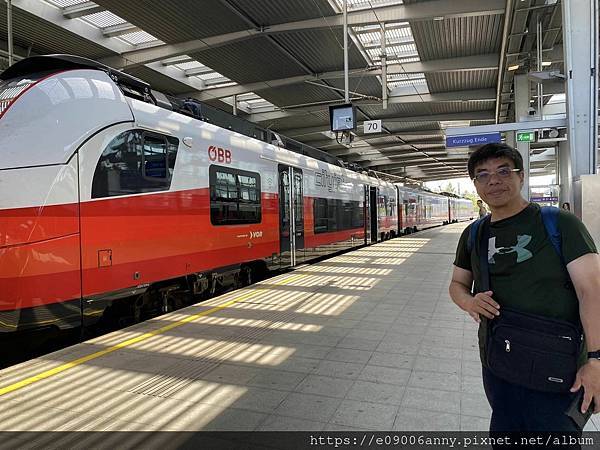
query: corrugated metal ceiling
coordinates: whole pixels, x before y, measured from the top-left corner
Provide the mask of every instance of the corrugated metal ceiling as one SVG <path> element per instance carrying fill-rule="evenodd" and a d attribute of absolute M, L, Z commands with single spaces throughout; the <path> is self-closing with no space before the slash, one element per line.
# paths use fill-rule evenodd
<path fill-rule="evenodd" d="M 179 0 L 175 1 L 153 0 L 96 0 L 95 2 L 131 23 L 149 32 L 160 40 L 169 43 L 175 43 L 242 30 L 249 28 L 245 22 L 236 16 L 219 0 Z"/>
<path fill-rule="evenodd" d="M 296 21 L 333 15 L 334 11 L 327 0 L 296 0 L 292 1 L 286 0 L 229 0 L 230 3 L 234 5 L 245 13 L 256 23 L 265 26 Z"/>
<path fill-rule="evenodd" d="M 368 116 L 385 119 L 386 118 L 395 118 L 405 116 L 412 116 L 416 115 L 419 116 L 433 114 L 429 108 L 429 104 L 418 104 L 414 103 L 408 104 L 399 104 L 397 103 L 388 105 L 388 108 L 384 110 L 381 105 L 377 105 L 361 106 L 361 108 Z"/>
<path fill-rule="evenodd" d="M 417 131 L 422 129 L 427 130 L 436 129 L 440 129 L 440 125 L 439 122 L 425 121 L 411 122 L 408 121 L 404 122 L 391 122 L 385 125 L 390 131 L 396 133 L 404 131 L 408 132 Z"/>
<path fill-rule="evenodd" d="M 500 52 L 503 16 L 495 15 L 470 17 L 452 18 L 436 21 L 432 20 L 415 22 L 411 24 L 415 41 L 422 61 L 429 60 Z"/>
<path fill-rule="evenodd" d="M 264 26 L 335 15 L 329 0 L 217 0 L 164 2 L 159 0 L 97 0 L 99 4 L 118 16 L 167 43 L 176 43 L 253 28 L 253 24 Z M 254 38 L 190 55 L 224 76 L 242 84 L 301 75 L 339 70 L 343 69 L 342 30 L 324 24 L 324 28 L 275 34 L 272 38 Z M 410 23 L 420 60 L 431 60 L 500 52 L 503 15 L 481 16 L 418 21 Z M 33 43 L 33 51 L 39 53 L 62 52 L 97 58 L 110 55 L 111 51 L 14 7 L 15 43 L 26 48 Z M 359 106 L 358 120 L 382 118 L 387 129 L 393 132 L 424 130 L 441 127 L 439 123 L 431 121 L 385 122 L 386 118 L 438 115 L 495 109 L 495 101 L 390 104 L 385 111 L 380 104 Z M 496 69 L 455 72 L 433 72 L 425 75 L 430 93 L 475 89 L 495 88 L 497 73 Z M 341 98 L 342 93 L 304 83 L 260 91 L 259 95 L 278 106 L 316 103 Z M 318 126 L 327 127 L 329 120 L 326 103 L 319 112 L 301 112 L 297 115 L 275 120 L 268 124 L 274 129 L 291 129 Z M 190 91 L 189 87 L 145 67 L 140 67 L 130 71 L 135 75 L 150 82 L 157 89 L 177 94 Z M 374 97 L 381 97 L 381 84 L 376 77 L 350 78 L 350 90 Z M 367 67 L 367 62 L 351 40 L 350 69 Z M 396 145 L 401 141 L 393 136 L 368 137 L 369 142 Z M 405 135 L 407 140 L 421 141 L 432 138 L 425 131 L 423 135 Z M 0 7 L 0 32 L 6 33 L 5 9 Z M 560 6 L 554 12 L 549 25 L 556 27 L 560 16 Z M 343 90 L 342 78 L 327 81 L 333 86 Z M 562 37 L 560 32 L 554 32 L 554 43 L 559 43 Z M 427 0 L 404 0 L 405 5 Z M 473 125 L 491 121 L 473 121 Z"/>
<path fill-rule="evenodd" d="M 278 119 L 270 121 L 267 123 L 263 123 L 264 126 L 270 126 L 271 129 L 278 130 L 295 129 L 300 128 L 320 126 L 325 123 L 329 124 L 329 115 L 328 111 L 320 111 L 318 112 L 311 112 L 303 113 L 282 119 Z M 326 131 L 329 128 L 325 128 Z"/>
<path fill-rule="evenodd" d="M 338 70 L 344 65 L 343 40 L 343 34 L 340 29 L 335 30 L 327 29 L 322 30 L 314 30 L 282 34 L 274 36 L 274 39 L 282 45 L 311 69 L 315 72 L 324 72 Z M 356 46 L 352 45 L 349 49 L 349 66 L 351 69 L 356 68 L 363 68 L 368 65 Z M 319 49 L 318 53 L 315 49 Z"/>
<path fill-rule="evenodd" d="M 297 105 L 330 100 L 338 100 L 342 97 L 331 90 L 326 88 L 322 88 L 311 84 L 297 84 L 283 88 L 264 90 L 259 92 L 261 97 L 276 105 L 285 106 Z M 326 120 L 329 120 L 328 115 Z"/>
<path fill-rule="evenodd" d="M 360 108 L 366 113 L 371 116 L 378 117 L 385 117 L 420 116 L 459 113 L 463 112 L 492 110 L 495 106 L 495 101 L 473 101 L 465 102 L 461 101 L 434 103 L 421 103 L 399 104 L 389 105 L 388 110 L 383 110 L 381 106 L 361 106 Z"/>
<path fill-rule="evenodd" d="M 14 45 L 27 48 L 31 45 L 33 54 L 63 53 L 74 54 L 95 59 L 115 54 L 113 52 L 91 41 L 85 40 L 63 28 L 52 24 L 40 18 L 21 9 L 13 7 L 13 27 Z M 0 35 L 7 36 L 7 24 L 6 9 L 3 4 L 0 8 Z"/>
<path fill-rule="evenodd" d="M 474 89 L 495 88 L 497 81 L 497 75 L 498 71 L 495 69 L 487 70 L 474 70 L 458 72 L 435 72 L 425 74 L 429 88 L 431 93 L 443 92 Z"/>
<path fill-rule="evenodd" d="M 364 95 L 380 98 L 382 97 L 382 87 L 380 82 L 377 77 L 354 77 L 349 79 L 349 91 L 358 93 Z M 329 84 L 339 89 L 344 89 L 344 79 L 336 79 L 334 80 L 328 80 Z M 353 97 L 352 93 L 350 96 Z"/>
<path fill-rule="evenodd" d="M 282 52 L 269 40 L 265 37 L 248 40 L 190 55 L 205 65 L 240 84 L 283 78 L 299 75 L 306 75 L 305 71 L 289 57 Z"/>

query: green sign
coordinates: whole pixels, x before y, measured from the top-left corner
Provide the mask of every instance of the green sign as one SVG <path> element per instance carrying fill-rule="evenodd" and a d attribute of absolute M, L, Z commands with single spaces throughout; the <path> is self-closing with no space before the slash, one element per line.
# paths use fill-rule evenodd
<path fill-rule="evenodd" d="M 520 142 L 534 142 L 535 140 L 535 132 L 531 131 L 527 132 L 517 132 L 517 141 Z"/>

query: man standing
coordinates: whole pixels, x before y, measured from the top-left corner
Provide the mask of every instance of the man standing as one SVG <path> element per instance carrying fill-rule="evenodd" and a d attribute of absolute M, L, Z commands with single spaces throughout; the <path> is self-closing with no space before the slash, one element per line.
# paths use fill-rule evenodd
<path fill-rule="evenodd" d="M 480 198 L 477 202 L 479 218 L 481 218 L 487 215 L 487 210 L 483 204 L 482 200 Z"/>
<path fill-rule="evenodd" d="M 585 390 L 581 410 L 585 413 L 593 400 L 596 412 L 600 412 L 600 259 L 593 241 L 585 227 L 576 216 L 562 211 L 558 214 L 558 226 L 562 242 L 562 262 L 547 234 L 539 206 L 524 199 L 521 195 L 524 177 L 522 156 L 512 148 L 503 144 L 487 144 L 474 152 L 468 160 L 468 170 L 479 195 L 489 207 L 491 214 L 486 230 L 489 288 L 480 293 L 481 266 L 478 252 L 480 241 L 469 249 L 470 226 L 463 232 L 459 241 L 449 292 L 453 301 L 479 324 L 479 340 L 483 369 L 483 381 L 486 394 L 492 409 L 490 431 L 548 431 L 577 432 L 581 431 L 572 419 L 564 414 L 581 388 Z M 579 362 L 573 371 L 577 370 L 574 383 L 563 392 L 548 392 L 516 384 L 494 374 L 488 365 L 486 340 L 489 326 L 501 318 L 505 306 L 507 314 L 511 310 L 546 318 L 559 319 L 582 327 L 585 337 L 585 345 Z M 510 342 L 506 340 L 506 352 L 511 352 Z M 519 358 L 514 348 L 510 358 Z M 516 373 L 522 367 L 514 367 Z M 473 280 L 476 285 L 472 294 Z"/>

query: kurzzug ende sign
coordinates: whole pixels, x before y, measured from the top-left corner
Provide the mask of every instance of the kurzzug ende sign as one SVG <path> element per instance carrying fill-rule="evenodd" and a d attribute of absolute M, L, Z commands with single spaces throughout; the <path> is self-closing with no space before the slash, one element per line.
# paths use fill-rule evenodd
<path fill-rule="evenodd" d="M 474 135 L 454 136 L 450 136 L 446 137 L 446 148 L 458 147 L 462 147 L 477 146 L 486 144 L 491 143 L 497 143 L 501 142 L 501 136 L 499 132 L 494 133 L 482 134 Z"/>

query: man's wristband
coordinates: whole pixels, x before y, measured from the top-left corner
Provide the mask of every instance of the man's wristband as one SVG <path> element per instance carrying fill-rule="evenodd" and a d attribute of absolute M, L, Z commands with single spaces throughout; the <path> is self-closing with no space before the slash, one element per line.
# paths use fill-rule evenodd
<path fill-rule="evenodd" d="M 600 351 L 591 351 L 593 352 L 588 352 L 587 357 L 588 355 L 588 359 L 596 359 L 600 360 Z"/>

